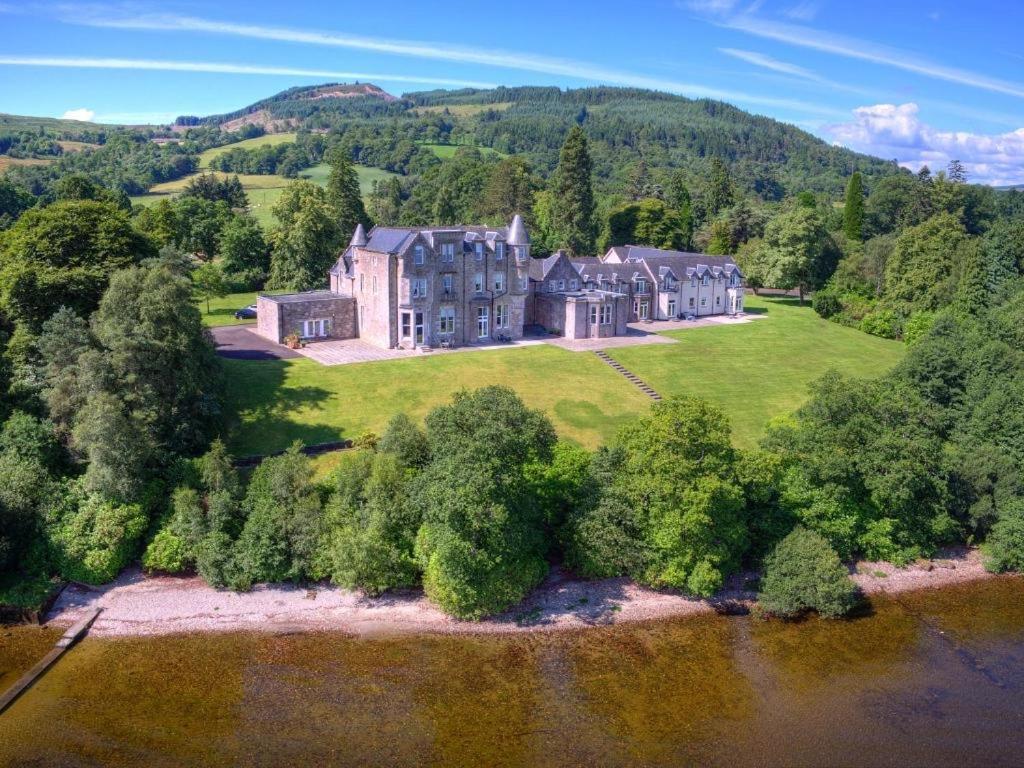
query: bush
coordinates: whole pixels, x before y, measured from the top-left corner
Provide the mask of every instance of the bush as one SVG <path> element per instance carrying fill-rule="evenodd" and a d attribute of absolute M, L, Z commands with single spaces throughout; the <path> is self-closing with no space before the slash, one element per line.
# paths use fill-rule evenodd
<path fill-rule="evenodd" d="M 859 328 L 866 333 L 884 338 L 893 339 L 899 338 L 901 333 L 901 324 L 899 316 L 891 310 L 877 310 L 862 318 Z"/>
<path fill-rule="evenodd" d="M 826 319 L 841 312 L 843 307 L 839 297 L 835 292 L 827 289 L 822 289 L 814 294 L 812 301 L 812 305 L 815 312 L 821 317 Z"/>
<path fill-rule="evenodd" d="M 163 528 L 154 537 L 148 546 L 142 558 L 143 567 L 148 571 L 160 571 L 168 573 L 180 573 L 188 567 L 184 542 L 169 529 Z"/>
<path fill-rule="evenodd" d="M 377 445 L 379 451 L 394 454 L 401 464 L 406 467 L 419 469 L 424 467 L 430 461 L 430 450 L 426 435 L 405 413 L 398 413 L 390 420 L 382 437 Z"/>
<path fill-rule="evenodd" d="M 57 568 L 63 578 L 90 584 L 101 584 L 111 581 L 131 560 L 136 553 L 136 547 L 149 522 L 138 504 L 119 504 L 95 494 L 85 494 L 77 484 L 69 490 L 49 527 L 49 541 L 54 551 Z"/>
<path fill-rule="evenodd" d="M 982 549 L 985 569 L 996 573 L 1009 571 L 1024 572 L 1024 501 L 1017 500 L 1001 512 L 998 521 L 994 524 Z"/>
<path fill-rule="evenodd" d="M 912 346 L 925 337 L 935 323 L 935 314 L 927 311 L 916 312 L 909 317 L 905 324 L 903 334 L 903 340 L 907 346 Z"/>
<path fill-rule="evenodd" d="M 771 615 L 783 617 L 798 617 L 809 611 L 816 611 L 822 616 L 832 618 L 842 616 L 849 612 L 856 603 L 857 590 L 835 551 L 821 535 L 802 527 L 796 527 L 775 549 L 767 558 L 759 599 L 762 609 Z"/>

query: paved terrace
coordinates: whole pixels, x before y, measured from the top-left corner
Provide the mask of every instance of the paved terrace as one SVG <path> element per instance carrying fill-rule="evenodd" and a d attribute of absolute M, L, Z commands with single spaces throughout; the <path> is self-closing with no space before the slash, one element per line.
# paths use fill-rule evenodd
<path fill-rule="evenodd" d="M 658 344 L 675 344 L 678 340 L 660 334 L 665 331 L 720 325 L 741 324 L 763 317 L 763 315 L 745 315 L 733 318 L 720 315 L 692 321 L 660 321 L 631 323 L 627 335 L 603 338 L 571 340 L 547 334 L 528 335 L 521 340 L 504 343 L 461 346 L 453 349 L 434 348 L 429 353 L 419 350 L 383 349 L 359 339 L 315 341 L 298 350 L 291 350 L 284 346 L 272 343 L 255 333 L 254 326 L 232 326 L 213 329 L 220 355 L 244 359 L 284 359 L 302 356 L 326 366 L 330 366 L 437 355 L 505 349 L 548 344 L 575 352 L 591 352 L 622 347 Z"/>

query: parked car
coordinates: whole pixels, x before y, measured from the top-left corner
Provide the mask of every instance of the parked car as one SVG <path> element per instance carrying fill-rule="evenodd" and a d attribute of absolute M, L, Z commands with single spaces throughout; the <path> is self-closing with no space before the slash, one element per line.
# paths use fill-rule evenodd
<path fill-rule="evenodd" d="M 234 314 L 235 319 L 255 319 L 257 316 L 257 304 L 253 304 L 236 311 Z"/>

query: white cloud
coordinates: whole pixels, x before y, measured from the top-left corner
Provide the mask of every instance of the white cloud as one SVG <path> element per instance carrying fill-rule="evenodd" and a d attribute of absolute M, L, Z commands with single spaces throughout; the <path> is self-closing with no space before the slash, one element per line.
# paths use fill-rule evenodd
<path fill-rule="evenodd" d="M 819 4 L 810 0 L 804 0 L 785 10 L 784 14 L 790 18 L 801 21 L 811 21 L 817 16 L 819 9 Z"/>
<path fill-rule="evenodd" d="M 887 158 L 896 158 L 902 166 L 916 171 L 925 164 L 934 170 L 943 169 L 950 160 L 957 159 L 964 163 L 971 181 L 996 185 L 1024 184 L 1024 128 L 1001 134 L 984 134 L 961 131 L 941 131 L 921 121 L 917 103 L 900 104 L 879 104 L 857 108 L 852 121 L 824 127 L 824 132 L 837 142 L 860 151 Z"/>
<path fill-rule="evenodd" d="M 290 76 L 367 82 L 372 81 L 389 81 L 462 87 L 493 88 L 495 84 L 478 81 L 393 74 L 345 72 L 326 70 L 223 63 L 110 58 L 39 56 L 14 56 L 0 55 L 0 65 L 41 67 L 179 71 L 228 74 Z"/>
<path fill-rule="evenodd" d="M 87 122 L 92 122 L 95 116 L 95 112 L 96 111 L 84 108 L 66 110 L 61 117 L 61 119 L 82 121 Z"/>
<path fill-rule="evenodd" d="M 449 61 L 563 76 L 599 84 L 644 88 L 679 94 L 694 98 L 706 98 L 789 110 L 818 115 L 834 114 L 834 110 L 802 101 L 721 89 L 602 67 L 592 63 L 523 52 L 514 52 L 484 47 L 468 48 L 438 42 L 369 37 L 350 34 L 253 25 L 166 14 L 134 16 L 109 16 L 78 10 L 64 17 L 64 21 L 102 28 L 196 32 L 367 51 L 424 59 Z M 736 0 L 698 0 L 704 11 L 720 13 L 732 9 Z"/>

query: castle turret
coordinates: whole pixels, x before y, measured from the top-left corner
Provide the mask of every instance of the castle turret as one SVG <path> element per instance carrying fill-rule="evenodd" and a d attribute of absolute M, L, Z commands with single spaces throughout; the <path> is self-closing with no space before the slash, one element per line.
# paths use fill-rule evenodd
<path fill-rule="evenodd" d="M 366 245 L 368 241 L 366 233 L 362 223 L 358 223 L 348 247 L 362 247 Z"/>
<path fill-rule="evenodd" d="M 524 221 L 520 215 L 516 213 L 509 228 L 507 243 L 512 248 L 518 266 L 523 266 L 527 264 L 530 256 L 530 239 Z"/>

